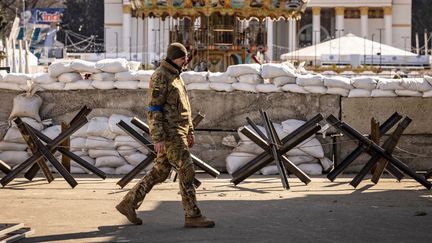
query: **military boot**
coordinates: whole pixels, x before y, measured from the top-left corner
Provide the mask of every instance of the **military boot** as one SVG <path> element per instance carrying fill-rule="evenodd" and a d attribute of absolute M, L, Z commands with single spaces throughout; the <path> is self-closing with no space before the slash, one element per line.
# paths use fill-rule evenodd
<path fill-rule="evenodd" d="M 184 227 L 187 228 L 211 228 L 215 226 L 215 222 L 203 216 L 198 216 L 200 217 L 185 217 L 185 222 Z"/>
<path fill-rule="evenodd" d="M 127 217 L 128 220 L 132 223 L 136 225 L 140 225 L 142 224 L 142 220 L 139 218 L 138 218 L 135 210 L 132 204 L 127 201 L 123 200 L 116 206 L 116 209 L 122 214 Z"/>

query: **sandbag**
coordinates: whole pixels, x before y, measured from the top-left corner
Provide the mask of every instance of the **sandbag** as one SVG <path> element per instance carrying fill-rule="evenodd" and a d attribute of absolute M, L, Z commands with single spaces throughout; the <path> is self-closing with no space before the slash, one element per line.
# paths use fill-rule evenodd
<path fill-rule="evenodd" d="M 432 86 L 426 79 L 422 78 L 403 78 L 401 84 L 405 89 L 410 90 L 423 92 L 427 91 L 432 90 Z"/>
<path fill-rule="evenodd" d="M 149 81 L 141 81 L 139 82 L 137 87 L 140 89 L 149 89 L 150 83 Z"/>
<path fill-rule="evenodd" d="M 278 175 L 279 173 L 279 171 L 277 165 L 270 165 L 266 166 L 261 169 L 260 168 L 260 173 L 263 175 Z"/>
<path fill-rule="evenodd" d="M 35 94 L 32 96 L 28 96 L 25 94 L 20 94 L 15 97 L 13 101 L 13 106 L 12 111 L 9 117 L 9 121 L 16 117 L 28 117 L 33 118 L 41 123 L 41 119 L 39 115 L 39 110 L 42 104 L 42 98 L 39 96 Z"/>
<path fill-rule="evenodd" d="M 350 90 L 342 88 L 334 87 L 328 87 L 326 91 L 327 94 L 331 94 L 340 95 L 345 97 L 349 95 Z"/>
<path fill-rule="evenodd" d="M 28 117 L 21 117 L 21 119 L 22 121 L 36 130 L 41 131 L 44 127 L 44 125 L 40 122 L 32 118 Z M 11 122 L 11 127 L 17 127 L 17 125 L 13 122 Z"/>
<path fill-rule="evenodd" d="M 376 88 L 378 81 L 378 77 L 360 76 L 359 77 L 355 77 L 351 78 L 351 83 L 355 88 L 360 89 L 372 90 Z"/>
<path fill-rule="evenodd" d="M 322 173 L 322 168 L 320 164 L 316 163 L 304 163 L 299 165 L 298 168 L 304 172 L 309 175 L 321 175 Z"/>
<path fill-rule="evenodd" d="M 258 155 L 265 151 L 264 150 L 253 142 L 251 141 L 240 141 L 237 146 L 233 149 L 233 152 L 241 152 L 245 153 Z"/>
<path fill-rule="evenodd" d="M 306 153 L 311 156 L 317 158 L 323 158 L 324 156 L 324 152 L 321 144 L 318 139 L 314 138 L 307 140 L 299 145 L 298 144 L 298 148 Z"/>
<path fill-rule="evenodd" d="M 181 73 L 180 76 L 184 82 L 185 84 L 196 83 L 203 83 L 207 82 L 207 72 L 201 72 L 187 71 Z"/>
<path fill-rule="evenodd" d="M 62 83 L 67 83 L 74 82 L 80 80 L 82 80 L 82 78 L 80 74 L 75 72 L 71 72 L 69 73 L 64 73 L 59 76 L 58 77 L 58 81 Z"/>
<path fill-rule="evenodd" d="M 14 83 L 0 82 L 0 89 L 12 90 L 19 91 L 23 91 L 23 89 L 18 85 L 20 84 Z"/>
<path fill-rule="evenodd" d="M 333 77 L 324 77 L 324 84 L 326 87 L 341 88 L 350 90 L 354 87 L 351 85 L 351 80 L 348 78 L 340 76 L 335 76 Z"/>
<path fill-rule="evenodd" d="M 233 77 L 237 77 L 241 75 L 248 74 L 260 74 L 261 68 L 259 64 L 240 64 L 236 65 L 232 65 L 227 68 L 226 74 L 229 76 Z"/>
<path fill-rule="evenodd" d="M 233 88 L 231 83 L 222 83 L 212 82 L 214 83 L 210 83 L 209 86 L 212 89 L 216 91 L 231 92 L 235 89 Z"/>
<path fill-rule="evenodd" d="M 328 172 L 332 170 L 334 164 L 333 161 L 332 161 L 326 157 L 324 157 L 319 159 L 320 161 L 320 163 L 323 169 L 323 172 Z"/>
<path fill-rule="evenodd" d="M 95 159 L 95 166 L 99 168 L 100 167 L 107 167 L 116 168 L 122 166 L 126 164 L 126 162 L 123 157 L 117 156 L 102 156 L 104 157 L 99 157 Z"/>
<path fill-rule="evenodd" d="M 62 74 L 72 72 L 73 70 L 70 66 L 70 62 L 63 61 L 59 61 L 51 64 L 48 68 L 48 73 L 50 77 L 56 78 Z"/>
<path fill-rule="evenodd" d="M 371 91 L 371 97 L 397 97 L 397 95 L 394 90 L 387 90 L 375 89 Z"/>
<path fill-rule="evenodd" d="M 27 148 L 27 144 L 25 143 L 17 143 L 5 141 L 0 141 L 0 151 L 25 151 Z"/>
<path fill-rule="evenodd" d="M 137 148 L 141 146 L 138 142 L 128 135 L 119 135 L 115 137 L 114 141 L 115 147 L 125 146 L 129 146 L 132 147 Z"/>
<path fill-rule="evenodd" d="M 260 84 L 264 82 L 264 81 L 261 76 L 260 76 L 257 74 L 245 74 L 237 77 L 239 83 L 252 84 Z"/>
<path fill-rule="evenodd" d="M 371 95 L 371 90 L 365 89 L 351 89 L 348 95 L 348 97 L 370 97 Z"/>
<path fill-rule="evenodd" d="M 322 94 L 326 94 L 327 92 L 327 87 L 323 86 L 303 86 L 304 89 L 310 93 Z"/>
<path fill-rule="evenodd" d="M 39 88 L 40 87 L 44 90 L 64 90 L 65 84 L 66 83 L 55 82 L 53 83 L 39 84 Z"/>
<path fill-rule="evenodd" d="M 119 157 L 120 155 L 117 150 L 113 149 L 89 149 L 88 151 L 88 155 L 93 158 L 96 158 L 106 156 L 115 156 Z"/>
<path fill-rule="evenodd" d="M 279 76 L 271 79 L 271 83 L 272 83 L 278 87 L 282 86 L 286 84 L 296 84 L 296 77 L 283 76 Z"/>
<path fill-rule="evenodd" d="M 124 130 L 117 125 L 120 121 L 123 121 L 133 129 L 139 131 L 139 130 L 136 126 L 131 123 L 132 117 L 127 116 L 119 114 L 113 114 L 109 117 L 108 121 L 108 125 L 111 132 L 117 135 L 123 135 L 128 136 L 130 137 Z M 131 141 L 135 141 L 132 138 L 131 139 Z"/>
<path fill-rule="evenodd" d="M 190 83 L 186 85 L 186 89 L 189 90 L 211 90 L 209 81 L 204 83 Z"/>
<path fill-rule="evenodd" d="M 4 137 L 3 136 L 3 140 L 7 142 L 18 143 L 25 143 L 25 141 L 20 132 L 18 128 L 14 127 L 10 127 L 7 131 Z"/>
<path fill-rule="evenodd" d="M 70 140 L 70 146 L 71 150 L 77 150 L 86 149 L 87 139 L 86 137 L 75 137 Z"/>
<path fill-rule="evenodd" d="M 301 86 L 322 86 L 324 85 L 323 76 L 318 74 L 308 74 L 306 75 L 301 75 L 297 77 L 296 83 Z"/>
<path fill-rule="evenodd" d="M 318 161 L 318 159 L 312 156 L 308 155 L 303 155 L 301 156 L 288 156 L 288 160 L 290 160 L 293 164 L 298 165 L 302 164 L 303 163 L 317 163 Z"/>
<path fill-rule="evenodd" d="M 114 83 L 114 81 L 101 81 L 95 80 L 91 82 L 91 86 L 97 89 L 104 90 L 108 90 L 113 89 L 115 88 Z"/>
<path fill-rule="evenodd" d="M 111 73 L 103 72 L 99 73 L 98 73 L 91 75 L 91 79 L 97 81 L 115 81 L 115 74 Z"/>
<path fill-rule="evenodd" d="M 136 75 L 138 78 L 140 82 L 150 82 L 150 79 L 152 75 L 154 72 L 154 70 L 138 70 L 137 72 L 136 70 Z"/>
<path fill-rule="evenodd" d="M 282 85 L 282 90 L 286 92 L 298 93 L 309 94 L 307 93 L 311 93 L 303 88 L 303 87 L 296 84 L 287 84 L 283 86 Z"/>
<path fill-rule="evenodd" d="M 262 65 L 262 68 L 261 75 L 264 79 L 271 78 L 279 77 L 280 76 L 297 77 L 297 75 L 296 70 L 292 69 L 288 66 L 282 63 L 281 64 L 271 63 L 267 63 Z"/>
<path fill-rule="evenodd" d="M 86 140 L 86 148 L 91 149 L 114 149 L 115 147 L 114 142 L 113 140 L 101 137 L 89 136 Z"/>
<path fill-rule="evenodd" d="M 110 175 L 114 175 L 115 173 L 116 168 L 106 167 L 100 167 L 97 169 L 99 169 L 105 173 L 105 174 Z"/>
<path fill-rule="evenodd" d="M 23 162 L 29 158 L 31 156 L 25 151 L 3 151 L 5 152 L 0 152 L 0 160 L 4 162 L 10 166 L 14 166 Z"/>
<path fill-rule="evenodd" d="M 87 136 L 87 132 L 89 124 L 90 123 L 86 123 L 82 126 L 76 131 L 71 135 L 71 138 L 80 137 L 86 138 Z"/>
<path fill-rule="evenodd" d="M 125 145 L 117 147 L 117 150 L 120 155 L 124 157 L 129 155 L 137 153 L 137 149 L 133 147 Z"/>
<path fill-rule="evenodd" d="M 49 75 L 48 73 L 35 73 L 34 75 L 33 73 L 31 80 L 36 84 L 45 84 L 57 82 L 57 79 L 50 76 Z"/>
<path fill-rule="evenodd" d="M 423 95 L 423 93 L 418 91 L 412 90 L 395 90 L 396 95 L 399 96 L 405 96 L 422 97 Z"/>
<path fill-rule="evenodd" d="M 68 83 L 65 84 L 64 90 L 90 90 L 95 88 L 92 85 L 93 80 L 79 80 L 74 82 Z"/>
<path fill-rule="evenodd" d="M 55 139 L 61 132 L 61 126 L 59 125 L 56 125 L 48 127 L 43 130 L 42 129 L 42 133 L 51 139 Z"/>
<path fill-rule="evenodd" d="M 115 74 L 115 79 L 118 81 L 139 81 L 139 76 L 138 78 L 137 72 L 133 71 L 128 71 L 124 72 L 120 72 Z"/>
<path fill-rule="evenodd" d="M 424 92 L 422 97 L 427 98 L 428 97 L 432 97 L 432 90 L 430 91 L 428 91 Z"/>
<path fill-rule="evenodd" d="M 230 84 L 238 81 L 237 80 L 235 77 L 232 77 L 225 73 L 219 72 L 214 72 L 216 73 L 209 72 L 208 74 L 208 78 L 209 82 L 214 83 L 225 83 Z"/>
<path fill-rule="evenodd" d="M 21 84 L 27 84 L 27 80 L 31 80 L 32 78 L 33 77 L 29 74 L 21 73 L 7 73 L 3 78 L 2 82 L 12 83 Z"/>
<path fill-rule="evenodd" d="M 123 175 L 127 174 L 132 170 L 134 169 L 134 166 L 127 164 L 121 166 L 116 168 L 115 170 L 115 174 L 118 175 Z"/>
<path fill-rule="evenodd" d="M 70 64 L 70 68 L 75 71 L 82 73 L 97 73 L 101 71 L 95 67 L 95 63 L 93 62 L 77 59 L 75 60 L 73 60 Z"/>
<path fill-rule="evenodd" d="M 400 89 L 398 90 L 403 90 L 404 88 L 402 85 L 402 79 L 391 79 L 381 78 L 378 80 L 377 89 L 386 90 L 395 90 Z"/>
<path fill-rule="evenodd" d="M 227 172 L 231 175 L 236 171 L 246 164 L 254 158 L 257 156 L 255 154 L 251 154 L 239 152 L 234 152 L 227 156 L 226 161 L 226 166 Z"/>
<path fill-rule="evenodd" d="M 114 59 L 104 59 L 97 62 L 96 61 L 95 68 L 102 70 L 103 72 L 116 73 L 128 71 L 129 69 L 127 60 L 123 58 L 118 58 Z"/>
<path fill-rule="evenodd" d="M 109 139 L 113 139 L 118 135 L 110 131 L 109 124 L 109 118 L 105 117 L 94 117 L 89 121 L 89 125 L 86 133 L 88 136 L 101 137 L 107 138 Z"/>
<path fill-rule="evenodd" d="M 138 87 L 139 81 L 115 81 L 114 83 L 114 87 L 118 89 L 122 89 L 133 90 L 138 89 Z"/>
<path fill-rule="evenodd" d="M 257 93 L 256 86 L 255 84 L 241 83 L 233 83 L 232 85 L 233 89 L 241 91 L 243 91 Z"/>
<path fill-rule="evenodd" d="M 269 93 L 280 92 L 282 91 L 280 87 L 278 87 L 273 84 L 257 84 L 256 86 L 256 90 L 261 93 Z"/>
<path fill-rule="evenodd" d="M 128 163 L 134 166 L 136 166 L 146 159 L 147 157 L 148 156 L 141 153 L 135 153 L 124 157 Z"/>

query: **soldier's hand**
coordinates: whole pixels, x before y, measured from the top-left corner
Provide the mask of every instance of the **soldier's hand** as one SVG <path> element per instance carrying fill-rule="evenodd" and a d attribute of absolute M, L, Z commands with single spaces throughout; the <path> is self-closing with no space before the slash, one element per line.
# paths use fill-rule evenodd
<path fill-rule="evenodd" d="M 162 153 L 166 152 L 165 151 L 165 145 L 163 141 L 159 142 L 157 142 L 154 146 L 155 151 L 157 154 Z"/>
<path fill-rule="evenodd" d="M 193 147 L 193 146 L 195 142 L 195 138 L 194 134 L 188 134 L 187 139 L 188 143 L 188 147 L 190 148 Z"/>

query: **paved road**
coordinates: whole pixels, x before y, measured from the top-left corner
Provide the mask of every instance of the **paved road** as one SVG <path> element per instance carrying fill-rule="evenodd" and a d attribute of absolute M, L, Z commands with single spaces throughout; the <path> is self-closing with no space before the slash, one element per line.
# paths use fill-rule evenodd
<path fill-rule="evenodd" d="M 213 179 L 199 173 L 198 177 L 204 183 L 197 191 L 199 204 L 204 214 L 216 221 L 216 227 L 211 229 L 183 229 L 183 217 L 177 183 L 167 182 L 155 187 L 139 210 L 139 215 L 145 223 L 139 226 L 130 226 L 123 216 L 116 212 L 114 207 L 133 184 L 128 185 L 126 190 L 119 189 L 115 184 L 120 178 L 114 177 L 103 180 L 90 176 L 77 178 L 78 186 L 74 189 L 70 189 L 66 182 L 59 178 L 48 185 L 41 176 L 29 183 L 23 178 L 16 179 L 0 191 L 0 223 L 22 222 L 34 229 L 36 233 L 22 242 L 269 242 L 432 242 L 432 194 L 413 180 L 404 180 L 400 183 L 390 178 L 383 179 L 377 186 L 364 180 L 355 191 L 348 183 L 353 177 L 347 177 L 331 182 L 324 177 L 315 177 L 309 185 L 305 186 L 296 178 L 290 178 L 291 191 L 283 190 L 278 177 L 255 176 L 236 187 L 229 183 L 229 176 L 225 175 L 220 179 Z"/>

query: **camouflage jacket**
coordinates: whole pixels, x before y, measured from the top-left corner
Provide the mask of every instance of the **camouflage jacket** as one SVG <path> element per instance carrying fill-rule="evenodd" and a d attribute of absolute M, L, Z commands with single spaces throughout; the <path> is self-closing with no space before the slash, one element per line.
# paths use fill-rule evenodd
<path fill-rule="evenodd" d="M 150 85 L 150 97 L 148 117 L 150 128 L 150 133 L 153 141 L 156 142 L 164 141 L 167 137 L 175 135 L 186 135 L 193 132 L 191 113 L 191 108 L 184 82 L 183 81 L 180 76 L 180 71 L 171 64 L 165 60 L 163 60 L 160 66 L 156 69 L 151 78 Z"/>

